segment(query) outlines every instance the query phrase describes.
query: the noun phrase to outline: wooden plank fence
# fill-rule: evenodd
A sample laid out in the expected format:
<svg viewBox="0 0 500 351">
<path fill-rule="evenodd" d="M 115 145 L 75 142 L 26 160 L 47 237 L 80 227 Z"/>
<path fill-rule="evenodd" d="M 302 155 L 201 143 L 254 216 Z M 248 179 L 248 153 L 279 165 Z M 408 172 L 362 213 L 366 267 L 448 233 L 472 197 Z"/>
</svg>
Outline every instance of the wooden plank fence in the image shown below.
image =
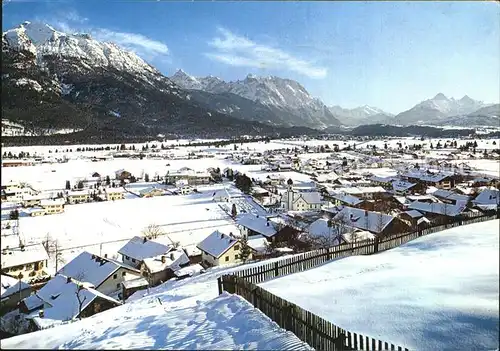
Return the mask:
<svg viewBox="0 0 500 351">
<path fill-rule="evenodd" d="M 277 296 L 249 281 L 244 278 L 233 275 L 224 275 L 218 278 L 223 290 L 233 294 L 238 294 L 280 326 L 280 327 L 293 333 L 300 339 L 315 349 L 325 351 L 350 350 L 398 350 L 403 351 L 402 347 L 366 336 L 348 331 L 282 298 Z M 404 351 L 409 351 L 405 347 Z"/>
<path fill-rule="evenodd" d="M 493 215 L 467 216 L 452 223 L 431 227 L 416 231 L 398 234 L 380 239 L 365 240 L 354 243 L 346 243 L 326 249 L 315 250 L 267 264 L 238 271 L 218 278 L 219 295 L 224 291 L 240 295 L 284 329 L 292 332 L 300 339 L 316 349 L 321 350 L 394 350 L 403 351 L 401 347 L 345 330 L 318 316 L 265 290 L 256 285 L 272 279 L 307 270 L 335 259 L 356 255 L 371 255 L 394 248 L 420 237 L 454 227 L 491 220 L 499 218 L 499 214 Z"/>
<path fill-rule="evenodd" d="M 246 279 L 255 284 L 259 284 L 274 278 L 304 271 L 318 266 L 332 260 L 345 257 L 359 255 L 369 255 L 392 249 L 420 237 L 454 227 L 496 219 L 497 215 L 483 215 L 459 220 L 453 223 L 431 227 L 417 231 L 402 233 L 380 239 L 381 240 L 374 239 L 359 241 L 355 243 L 346 243 L 325 249 L 315 250 L 296 255 L 292 257 L 235 272 L 234 275 Z"/>
</svg>

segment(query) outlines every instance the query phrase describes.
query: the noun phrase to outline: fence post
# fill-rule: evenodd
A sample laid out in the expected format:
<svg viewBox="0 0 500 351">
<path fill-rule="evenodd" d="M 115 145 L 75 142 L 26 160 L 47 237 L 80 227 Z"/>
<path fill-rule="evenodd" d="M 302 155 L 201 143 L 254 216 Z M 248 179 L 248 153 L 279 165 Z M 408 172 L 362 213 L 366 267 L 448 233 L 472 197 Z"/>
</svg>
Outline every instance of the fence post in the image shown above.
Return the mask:
<svg viewBox="0 0 500 351">
<path fill-rule="evenodd" d="M 374 246 L 374 253 L 378 253 L 378 251 L 379 237 L 377 236 L 375 237 Z"/>
<path fill-rule="evenodd" d="M 327 250 L 327 261 L 329 261 L 331 259 L 330 248 L 329 247 L 325 250 Z"/>
<path fill-rule="evenodd" d="M 218 286 L 218 290 L 220 296 L 223 292 L 223 287 L 222 276 L 221 276 L 217 278 Z"/>
<path fill-rule="evenodd" d="M 278 272 L 279 274 L 278 270 L 279 266 L 278 262 L 275 262 L 274 265 L 274 276 L 277 277 L 278 277 Z"/>
</svg>

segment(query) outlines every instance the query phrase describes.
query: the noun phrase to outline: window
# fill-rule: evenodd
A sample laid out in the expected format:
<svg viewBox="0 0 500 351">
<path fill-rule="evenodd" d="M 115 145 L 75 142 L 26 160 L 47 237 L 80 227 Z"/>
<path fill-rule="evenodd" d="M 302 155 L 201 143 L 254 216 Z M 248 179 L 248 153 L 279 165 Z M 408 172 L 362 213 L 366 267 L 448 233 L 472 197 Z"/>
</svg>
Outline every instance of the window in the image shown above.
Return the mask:
<svg viewBox="0 0 500 351">
<path fill-rule="evenodd" d="M 132 262 L 135 263 L 136 261 L 136 260 L 132 258 Z"/>
<path fill-rule="evenodd" d="M 117 279 L 117 276 L 119 275 L 115 274 L 114 273 L 113 279 Z"/>
<path fill-rule="evenodd" d="M 234 250 L 239 250 L 240 248 L 240 247 L 238 244 L 234 246 Z"/>
<path fill-rule="evenodd" d="M 122 272 L 122 275 L 123 277 L 126 276 L 126 272 Z"/>
<path fill-rule="evenodd" d="M 235 255 L 235 260 L 238 260 L 239 259 L 239 255 Z"/>
<path fill-rule="evenodd" d="M 116 286 L 117 290 L 118 289 L 120 288 L 120 284 L 119 282 Z"/>
<path fill-rule="evenodd" d="M 125 259 L 128 260 L 130 259 L 129 256 L 125 256 Z"/>
<path fill-rule="evenodd" d="M 226 256 L 225 259 L 226 262 L 229 261 L 229 256 Z"/>
</svg>

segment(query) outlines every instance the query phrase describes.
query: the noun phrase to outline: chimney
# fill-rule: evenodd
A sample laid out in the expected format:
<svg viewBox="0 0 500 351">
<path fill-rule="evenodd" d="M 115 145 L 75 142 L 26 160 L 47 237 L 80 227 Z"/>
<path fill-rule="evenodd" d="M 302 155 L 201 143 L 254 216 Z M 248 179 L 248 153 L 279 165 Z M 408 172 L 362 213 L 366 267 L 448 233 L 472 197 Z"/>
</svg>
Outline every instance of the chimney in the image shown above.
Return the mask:
<svg viewBox="0 0 500 351">
<path fill-rule="evenodd" d="M 107 258 L 107 253 L 105 253 L 104 256 L 104 258 Z"/>
<path fill-rule="evenodd" d="M 43 318 L 44 316 L 44 310 L 40 310 L 39 313 L 38 312 L 40 318 Z"/>
<path fill-rule="evenodd" d="M 67 283 L 68 283 L 72 282 L 72 278 L 68 276 L 67 279 Z"/>
<path fill-rule="evenodd" d="M 268 226 L 269 228 L 270 223 L 269 225 L 269 221 L 267 221 L 266 226 Z"/>
<path fill-rule="evenodd" d="M 174 261 L 175 257 L 174 258 L 174 253 L 172 253 L 174 252 L 170 253 L 170 260 Z"/>
<path fill-rule="evenodd" d="M 143 243 L 144 243 L 148 240 L 147 239 L 145 236 L 143 239 Z"/>
<path fill-rule="evenodd" d="M 166 256 L 162 255 L 161 257 L 161 261 L 162 263 L 166 263 Z"/>
<path fill-rule="evenodd" d="M 21 244 L 20 247 L 21 251 L 25 251 L 25 245 Z"/>
<path fill-rule="evenodd" d="M 92 259 L 93 261 L 96 257 L 93 253 L 92 255 Z"/>
</svg>

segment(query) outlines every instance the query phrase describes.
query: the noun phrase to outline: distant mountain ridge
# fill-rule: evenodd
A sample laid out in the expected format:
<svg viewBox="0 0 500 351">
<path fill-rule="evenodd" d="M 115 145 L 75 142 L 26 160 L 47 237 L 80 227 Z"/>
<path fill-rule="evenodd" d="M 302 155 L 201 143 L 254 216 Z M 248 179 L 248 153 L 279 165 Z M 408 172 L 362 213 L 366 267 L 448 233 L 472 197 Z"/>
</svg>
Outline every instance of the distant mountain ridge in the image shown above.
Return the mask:
<svg viewBox="0 0 500 351">
<path fill-rule="evenodd" d="M 466 95 L 458 100 L 446 97 L 443 93 L 438 93 L 437 95 L 430 99 L 425 100 L 419 103 L 412 108 L 396 115 L 392 120 L 388 121 L 392 124 L 405 125 L 420 123 L 439 123 L 450 117 L 461 116 L 467 115 L 473 113 L 478 110 L 489 105 L 481 101 L 475 100 Z"/>
<path fill-rule="evenodd" d="M 366 124 L 380 123 L 384 123 L 394 116 L 393 114 L 386 112 L 376 107 L 366 105 L 362 106 L 352 109 L 346 109 L 337 105 L 329 107 L 330 111 L 345 125 L 350 126 L 356 126 Z"/>
<path fill-rule="evenodd" d="M 71 34 L 63 33 L 44 23 L 25 22 L 18 26 L 2 33 L 2 118 L 11 121 L 21 123 L 34 135 L 41 135 L 47 130 L 56 130 L 64 128 L 83 129 L 81 133 L 89 138 L 134 137 L 143 135 L 212 136 L 260 135 L 284 131 L 270 125 L 236 118 L 209 108 L 190 99 L 187 92 L 180 88 L 169 79 L 134 53 L 124 50 L 112 43 L 101 42 L 86 34 Z"/>
<path fill-rule="evenodd" d="M 261 77 L 250 74 L 242 80 L 227 82 L 217 77 L 210 76 L 204 77 L 194 77 L 179 69 L 170 79 L 180 87 L 189 91 L 197 90 L 213 94 L 212 98 L 217 99 L 217 94 L 225 94 L 225 104 L 230 103 L 228 94 L 234 94 L 258 104 L 258 108 L 267 107 L 269 114 L 277 114 L 272 119 L 271 123 L 300 126 L 305 126 L 320 129 L 330 126 L 339 126 L 340 122 L 330 111 L 326 105 L 320 100 L 311 96 L 301 84 L 293 80 L 281 78 L 275 76 Z M 219 112 L 224 110 L 223 103 L 219 101 L 220 105 Z M 254 114 L 249 110 L 248 115 Z"/>
</svg>

